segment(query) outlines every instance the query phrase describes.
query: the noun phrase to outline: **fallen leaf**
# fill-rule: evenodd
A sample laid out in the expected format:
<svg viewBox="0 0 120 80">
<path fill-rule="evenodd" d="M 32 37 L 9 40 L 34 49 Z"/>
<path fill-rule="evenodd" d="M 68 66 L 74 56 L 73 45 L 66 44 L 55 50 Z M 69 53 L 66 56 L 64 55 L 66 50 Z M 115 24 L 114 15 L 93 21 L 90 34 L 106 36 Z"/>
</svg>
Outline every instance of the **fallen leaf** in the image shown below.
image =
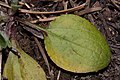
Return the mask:
<svg viewBox="0 0 120 80">
<path fill-rule="evenodd" d="M 46 80 L 46 76 L 45 73 L 39 64 L 24 52 L 23 50 L 19 49 L 18 50 L 20 53 L 21 51 L 21 56 L 19 60 L 20 64 L 21 71 L 23 79 L 24 80 Z"/>
<path fill-rule="evenodd" d="M 3 76 L 9 80 L 23 80 L 21 75 L 20 66 L 18 59 L 18 56 L 15 55 L 11 52 L 10 52 L 6 63 L 5 66 L 3 75 L 5 75 Z"/>
<path fill-rule="evenodd" d="M 48 34 L 49 35 L 45 36 L 45 47 L 47 51 L 48 54 L 54 63 L 58 66 L 68 71 L 79 73 L 94 72 L 94 71 L 96 72 L 104 68 L 108 65 L 110 61 L 110 57 L 111 53 L 108 45 L 105 39 L 102 34 L 98 31 L 96 27 L 90 23 L 90 22 L 83 18 L 75 15 L 69 14 L 65 15 L 63 15 L 57 18 L 56 20 L 52 21 L 48 29 L 46 29 Z"/>
<path fill-rule="evenodd" d="M 3 72 L 4 77 L 8 78 L 8 80 L 46 80 L 46 76 L 43 70 L 39 64 L 31 57 L 24 52 L 18 45 L 16 48 L 16 43 L 15 45 L 14 41 L 12 41 L 12 45 L 15 47 L 18 52 L 19 54 L 20 52 L 20 58 L 17 58 L 19 57 L 11 52 L 9 54 L 6 64 L 5 63 L 4 74 Z"/>
</svg>

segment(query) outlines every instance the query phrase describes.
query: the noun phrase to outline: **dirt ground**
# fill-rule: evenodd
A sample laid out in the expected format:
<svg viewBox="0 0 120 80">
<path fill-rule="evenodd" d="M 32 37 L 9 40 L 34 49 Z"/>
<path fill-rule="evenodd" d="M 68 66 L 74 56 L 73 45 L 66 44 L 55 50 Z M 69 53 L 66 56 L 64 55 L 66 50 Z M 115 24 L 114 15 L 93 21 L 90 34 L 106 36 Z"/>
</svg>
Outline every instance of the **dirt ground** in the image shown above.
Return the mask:
<svg viewBox="0 0 120 80">
<path fill-rule="evenodd" d="M 24 10 L 18 10 L 13 16 L 12 14 L 14 25 L 14 27 L 17 32 L 16 39 L 18 40 L 19 44 L 24 51 L 32 57 L 41 65 L 45 72 L 47 76 L 48 80 L 120 80 L 120 0 L 50 0 L 52 1 L 46 0 L 22 0 L 27 4 L 19 3 L 19 5 L 23 5 L 21 9 L 37 11 L 39 11 L 44 12 L 39 14 L 31 13 L 24 12 Z M 63 14 L 75 14 L 84 17 L 97 27 L 105 37 L 110 47 L 112 55 L 110 64 L 104 69 L 98 72 L 94 73 L 92 73 L 78 74 L 66 71 L 56 66 L 49 58 L 47 54 L 46 54 L 48 61 L 49 62 L 52 75 L 50 77 L 48 70 L 48 68 L 43 57 L 42 56 L 41 52 L 40 52 L 37 44 L 34 37 L 34 34 L 39 34 L 34 32 L 36 31 L 28 31 L 31 29 L 26 29 L 22 26 L 26 26 L 14 19 L 20 18 L 23 19 L 27 21 L 31 21 L 34 24 L 42 26 L 47 27 L 52 20 L 54 20 L 54 18 Z M 71 11 L 68 9 L 74 8 L 77 6 L 81 5 L 86 2 L 87 2 L 87 5 L 83 7 L 78 9 L 74 9 Z M 2 7 L 0 7 L 0 12 L 2 12 L 5 14 L 9 14 L 9 9 L 7 12 L 6 8 Z M 43 49 L 45 50 L 44 45 L 44 40 L 42 39 L 38 39 L 41 44 Z M 0 25 L 0 26 L 4 27 L 7 22 L 4 25 L 4 23 Z M 49 13 L 51 11 L 57 13 Z M 47 14 L 43 13 L 46 11 L 47 12 L 48 12 Z M 61 11 L 63 12 L 58 12 Z M 1 0 L 3 1 L 5 0 Z"/>
</svg>

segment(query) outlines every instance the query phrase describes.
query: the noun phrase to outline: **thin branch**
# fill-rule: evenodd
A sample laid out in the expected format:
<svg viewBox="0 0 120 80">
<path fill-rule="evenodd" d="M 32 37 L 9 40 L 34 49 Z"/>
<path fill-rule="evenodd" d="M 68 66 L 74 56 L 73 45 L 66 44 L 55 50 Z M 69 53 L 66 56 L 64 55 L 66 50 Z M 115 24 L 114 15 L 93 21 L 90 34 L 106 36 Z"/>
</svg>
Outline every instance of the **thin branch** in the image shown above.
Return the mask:
<svg viewBox="0 0 120 80">
<path fill-rule="evenodd" d="M 96 7 L 94 8 L 88 8 L 81 11 L 75 14 L 80 15 L 81 15 L 93 12 L 98 11 L 102 9 L 101 7 Z"/>
<path fill-rule="evenodd" d="M 120 6 L 118 5 L 120 5 L 120 1 L 115 0 L 111 0 L 111 1 L 115 6 L 117 8 L 120 10 Z"/>
<path fill-rule="evenodd" d="M 8 8 L 10 8 L 12 7 L 7 4 L 1 1 L 0 0 L 0 5 Z"/>
<path fill-rule="evenodd" d="M 57 80 L 61 79 L 60 78 L 61 71 L 60 69 L 57 76 Z"/>
<path fill-rule="evenodd" d="M 40 21 L 41 22 L 46 22 L 51 21 L 56 19 L 58 17 L 51 17 L 49 18 L 43 18 L 45 19 L 40 18 L 37 20 L 33 20 L 29 22 L 33 23 L 36 23 Z"/>
<path fill-rule="evenodd" d="M 42 47 L 41 44 L 36 37 L 34 37 L 36 44 L 37 44 L 40 51 L 43 57 L 48 68 L 49 75 L 51 75 L 49 63 L 47 58 L 45 54 L 45 52 Z"/>
<path fill-rule="evenodd" d="M 58 17 L 49 17 L 51 18 L 40 19 L 38 20 L 43 22 L 47 21 L 51 21 L 56 19 Z"/>
<path fill-rule="evenodd" d="M 44 12 L 34 11 L 23 9 L 19 9 L 20 12 L 24 13 L 37 14 L 54 14 L 61 13 L 70 12 L 74 11 L 79 10 L 85 7 L 86 3 L 83 3 L 82 5 L 72 8 L 64 10 L 51 12 Z"/>
</svg>

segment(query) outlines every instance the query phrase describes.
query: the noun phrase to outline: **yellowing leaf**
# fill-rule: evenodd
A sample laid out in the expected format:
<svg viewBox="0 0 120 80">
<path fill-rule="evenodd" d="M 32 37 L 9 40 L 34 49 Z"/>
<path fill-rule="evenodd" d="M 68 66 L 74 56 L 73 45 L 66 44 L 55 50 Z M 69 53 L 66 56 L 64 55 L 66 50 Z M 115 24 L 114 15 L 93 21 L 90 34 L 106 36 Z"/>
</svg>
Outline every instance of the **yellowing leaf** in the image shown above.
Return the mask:
<svg viewBox="0 0 120 80">
<path fill-rule="evenodd" d="M 17 57 L 19 56 L 17 56 L 12 53 L 9 54 L 7 61 L 5 65 L 4 74 L 3 72 L 4 76 L 5 77 L 9 79 L 7 80 L 46 80 L 46 76 L 43 70 L 37 62 L 28 55 L 20 48 L 17 46 L 16 48 L 20 54 L 20 58 Z M 14 46 L 16 46 L 15 43 Z"/>
<path fill-rule="evenodd" d="M 96 71 L 100 70 L 104 68 L 109 64 L 110 60 L 110 50 L 108 45 L 102 34 L 97 30 L 95 26 L 90 23 L 90 22 L 85 19 L 78 16 L 69 14 L 70 15 L 63 15 L 57 18 L 56 20 L 52 21 L 48 29 L 47 30 L 48 36 L 45 36 L 45 47 L 48 53 L 48 54 L 55 64 L 60 67 L 68 71 L 79 73 L 83 73 Z"/>
<path fill-rule="evenodd" d="M 18 56 L 15 55 L 11 52 L 10 52 L 6 63 L 4 69 L 4 74 L 3 72 L 4 77 L 8 78 L 8 80 L 23 80 L 21 75 L 20 66 L 18 59 Z"/>
<path fill-rule="evenodd" d="M 18 50 L 20 53 L 21 51 L 21 56 L 19 60 L 21 71 L 23 80 L 46 80 L 46 76 L 43 70 L 39 64 L 24 52 L 23 50 L 19 49 Z"/>
</svg>

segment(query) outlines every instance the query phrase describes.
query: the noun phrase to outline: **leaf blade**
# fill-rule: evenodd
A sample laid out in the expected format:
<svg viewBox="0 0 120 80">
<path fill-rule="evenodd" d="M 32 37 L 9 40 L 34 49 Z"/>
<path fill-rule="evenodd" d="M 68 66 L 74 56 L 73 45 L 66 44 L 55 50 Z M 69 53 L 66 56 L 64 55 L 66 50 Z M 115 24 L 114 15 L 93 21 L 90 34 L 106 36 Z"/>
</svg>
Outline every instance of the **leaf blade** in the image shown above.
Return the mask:
<svg viewBox="0 0 120 80">
<path fill-rule="evenodd" d="M 20 49 L 17 50 L 22 53 L 21 55 L 21 59 L 20 57 L 19 61 L 21 65 L 22 66 L 20 66 L 23 79 L 24 80 L 46 80 L 46 76 L 43 70 L 38 63 L 34 60 L 22 50 Z M 29 66 L 28 67 L 28 65 L 29 65 Z"/>
<path fill-rule="evenodd" d="M 43 70 L 39 64 L 32 58 L 28 55 L 17 45 L 15 40 L 12 40 L 12 46 L 16 48 L 15 49 L 19 52 L 17 53 L 20 53 L 20 58 L 17 57 L 19 56 L 12 54 L 14 53 L 10 53 L 8 57 L 7 62 L 6 62 L 3 75 L 7 78 L 9 79 L 7 80 L 46 80 L 46 76 Z"/>
<path fill-rule="evenodd" d="M 9 80 L 23 80 L 21 74 L 20 69 L 20 65 L 18 61 L 18 57 L 11 52 L 10 52 L 6 63 L 5 66 L 3 74 L 3 76 Z"/>
<path fill-rule="evenodd" d="M 84 19 L 80 17 L 73 15 L 64 15 L 62 16 L 61 16 L 51 23 L 49 29 L 47 29 L 48 35 L 49 36 L 45 36 L 45 46 L 48 53 L 48 54 L 53 61 L 54 62 L 60 67 L 64 69 L 72 72 L 83 73 L 97 71 L 104 68 L 105 67 L 109 64 L 110 58 L 110 51 L 108 45 L 103 36 L 91 23 Z M 95 48 L 92 48 L 93 47 Z"/>
</svg>

